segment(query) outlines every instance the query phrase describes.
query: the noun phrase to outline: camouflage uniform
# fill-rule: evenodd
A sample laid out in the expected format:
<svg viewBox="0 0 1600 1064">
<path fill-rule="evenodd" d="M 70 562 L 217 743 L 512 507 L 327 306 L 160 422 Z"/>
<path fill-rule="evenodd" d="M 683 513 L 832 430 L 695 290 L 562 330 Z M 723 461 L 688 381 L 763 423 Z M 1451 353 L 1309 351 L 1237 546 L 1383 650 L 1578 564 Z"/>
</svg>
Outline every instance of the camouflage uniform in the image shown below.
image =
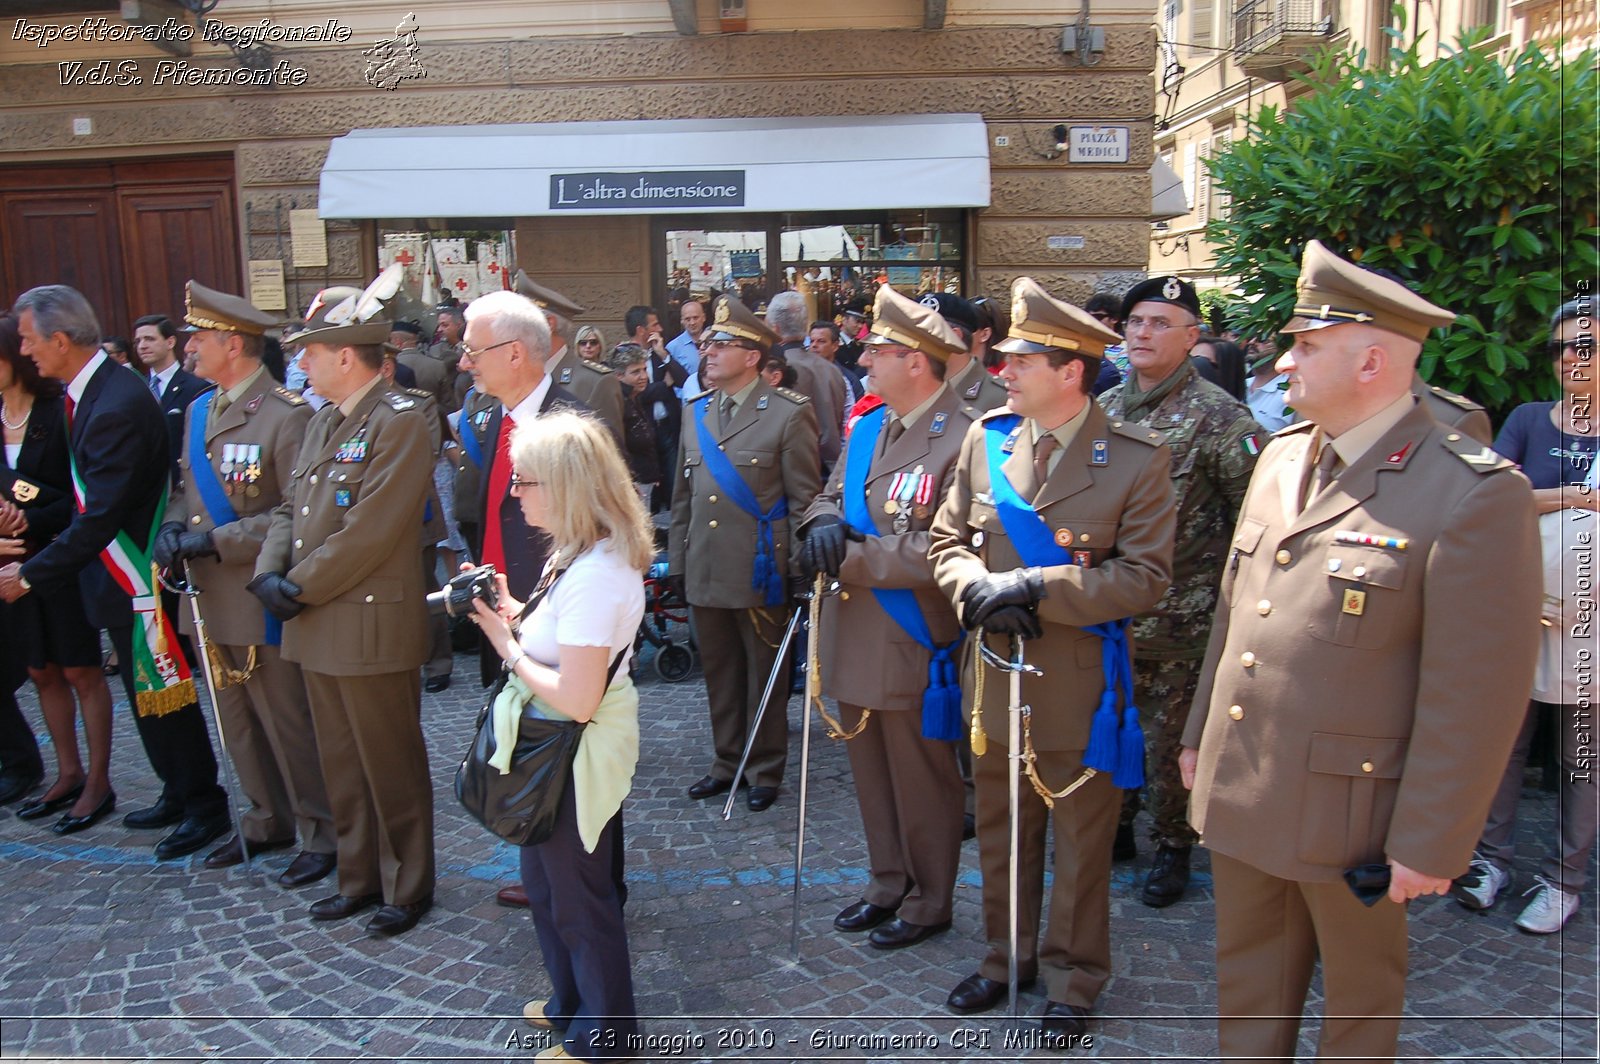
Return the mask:
<svg viewBox="0 0 1600 1064">
<path fill-rule="evenodd" d="M 1171 477 L 1178 511 L 1172 585 L 1153 611 L 1136 617 L 1131 630 L 1135 657 L 1135 693 L 1146 733 L 1146 801 L 1154 821 L 1151 838 L 1161 845 L 1191 847 L 1198 839 L 1186 816 L 1188 796 L 1176 768 L 1182 735 L 1212 626 L 1220 579 L 1238 510 L 1266 436 L 1245 405 L 1197 375 L 1187 360 L 1154 390 L 1140 392 L 1134 373 L 1097 399 L 1112 420 L 1123 419 L 1163 432 L 1172 454 Z M 1130 823 L 1139 810 L 1138 792 L 1125 795 L 1123 824 Z"/>
</svg>

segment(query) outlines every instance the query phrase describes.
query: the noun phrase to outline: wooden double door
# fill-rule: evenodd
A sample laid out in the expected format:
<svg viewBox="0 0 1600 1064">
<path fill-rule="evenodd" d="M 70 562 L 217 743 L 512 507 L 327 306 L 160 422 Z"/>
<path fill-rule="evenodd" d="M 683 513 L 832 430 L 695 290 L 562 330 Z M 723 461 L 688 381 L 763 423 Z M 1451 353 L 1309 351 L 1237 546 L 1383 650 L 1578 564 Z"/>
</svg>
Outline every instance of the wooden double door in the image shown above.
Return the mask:
<svg viewBox="0 0 1600 1064">
<path fill-rule="evenodd" d="M 162 313 L 182 323 L 185 283 L 191 278 L 226 292 L 242 293 L 233 161 L 229 156 L 0 167 L 0 303 L 7 310 L 21 292 L 41 284 L 66 284 L 84 293 L 99 314 L 103 334 L 130 337 L 134 319 L 147 314 Z"/>
</svg>

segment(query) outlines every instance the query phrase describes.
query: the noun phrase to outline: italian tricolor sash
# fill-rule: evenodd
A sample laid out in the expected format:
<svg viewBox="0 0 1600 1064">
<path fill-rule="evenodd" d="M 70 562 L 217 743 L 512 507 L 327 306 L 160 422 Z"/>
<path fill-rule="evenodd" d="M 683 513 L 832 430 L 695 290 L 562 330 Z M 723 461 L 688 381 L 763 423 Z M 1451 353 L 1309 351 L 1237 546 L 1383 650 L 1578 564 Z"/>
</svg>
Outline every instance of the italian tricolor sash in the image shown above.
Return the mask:
<svg viewBox="0 0 1600 1064">
<path fill-rule="evenodd" d="M 163 613 L 150 546 L 141 550 L 127 533 L 120 530 L 99 556 L 117 585 L 131 598 L 134 615 L 132 650 L 137 715 L 145 717 L 166 715 L 196 701 L 196 688 L 187 663 L 177 647 L 176 633 L 169 618 Z M 86 504 L 86 494 L 74 452 L 71 456 L 71 473 L 78 512 L 84 512 Z M 152 545 L 166 507 L 167 490 L 165 484 L 145 543 Z"/>
</svg>

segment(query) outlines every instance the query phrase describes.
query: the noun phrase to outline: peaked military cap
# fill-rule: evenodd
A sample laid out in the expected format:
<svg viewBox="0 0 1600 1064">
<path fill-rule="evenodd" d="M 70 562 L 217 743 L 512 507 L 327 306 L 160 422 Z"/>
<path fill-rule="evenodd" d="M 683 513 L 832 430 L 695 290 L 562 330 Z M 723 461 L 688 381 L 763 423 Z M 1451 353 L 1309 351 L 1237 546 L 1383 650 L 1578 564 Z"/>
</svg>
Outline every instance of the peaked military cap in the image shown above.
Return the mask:
<svg viewBox="0 0 1600 1064">
<path fill-rule="evenodd" d="M 886 283 L 877 289 L 872 333 L 861 341 L 866 345 L 898 344 L 909 347 L 945 363 L 952 354 L 966 351 L 967 345 L 938 309 L 938 302 L 931 293 L 916 301 L 900 294 Z"/>
<path fill-rule="evenodd" d="M 933 308 L 950 324 L 966 328 L 970 332 L 976 332 L 980 326 L 977 311 L 971 302 L 954 293 L 938 292 L 927 292 L 918 300 L 923 306 Z"/>
<path fill-rule="evenodd" d="M 869 311 L 869 304 L 865 297 L 858 296 L 850 300 L 842 312 L 845 315 L 851 315 L 866 321 L 870 316 Z"/>
<path fill-rule="evenodd" d="M 1456 314 L 1433 304 L 1399 282 L 1341 259 L 1317 240 L 1311 240 L 1303 254 L 1293 318 L 1279 331 L 1286 333 L 1306 332 L 1349 323 L 1364 323 L 1396 333 L 1421 343 L 1432 329 L 1453 324 Z"/>
<path fill-rule="evenodd" d="M 320 343 L 332 346 L 382 344 L 388 340 L 392 314 L 388 304 L 394 297 L 403 274 L 403 266 L 397 262 L 388 268 L 364 290 L 358 291 L 348 286 L 338 286 L 320 291 L 309 306 L 302 327 L 289 337 L 296 344 Z"/>
<path fill-rule="evenodd" d="M 180 331 L 191 332 L 210 330 L 237 332 L 250 335 L 263 335 L 267 329 L 280 324 L 280 319 L 257 309 L 246 299 L 214 290 L 191 280 L 186 283 L 185 300 L 185 324 Z"/>
<path fill-rule="evenodd" d="M 1122 343 L 1122 338 L 1079 307 L 1052 297 L 1031 277 L 1019 277 L 1012 286 L 1011 323 L 1007 339 L 995 345 L 995 350 L 1009 354 L 1042 354 L 1053 350 L 1102 358 L 1106 346 Z"/>
<path fill-rule="evenodd" d="M 534 282 L 520 267 L 515 276 L 513 284 L 515 292 L 531 300 L 542 309 L 554 312 L 566 318 L 575 319 L 585 313 L 585 308 L 577 304 L 563 294 Z"/>
<path fill-rule="evenodd" d="M 1120 319 L 1125 322 L 1136 305 L 1143 302 L 1154 302 L 1170 304 L 1186 310 L 1198 321 L 1202 316 L 1198 294 L 1193 285 L 1179 277 L 1167 275 L 1149 278 L 1137 285 L 1126 294 L 1120 308 Z"/>
<path fill-rule="evenodd" d="M 724 294 L 717 297 L 713 313 L 712 333 L 708 339 L 712 342 L 740 339 L 754 343 L 766 350 L 782 339 L 764 320 L 758 317 L 737 299 Z"/>
</svg>

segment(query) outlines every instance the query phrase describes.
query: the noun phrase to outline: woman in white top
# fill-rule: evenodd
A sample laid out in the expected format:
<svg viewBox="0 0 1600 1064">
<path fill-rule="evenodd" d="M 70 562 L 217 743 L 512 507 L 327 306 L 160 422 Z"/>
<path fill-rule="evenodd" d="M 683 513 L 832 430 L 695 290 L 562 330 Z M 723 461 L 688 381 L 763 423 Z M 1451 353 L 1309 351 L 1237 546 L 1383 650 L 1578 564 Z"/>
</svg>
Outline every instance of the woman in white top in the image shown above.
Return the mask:
<svg viewBox="0 0 1600 1064">
<path fill-rule="evenodd" d="M 540 1059 L 636 1057 L 638 1036 L 625 925 L 615 873 L 614 837 L 620 829 L 620 805 L 629 790 L 638 752 L 637 698 L 626 665 L 644 609 L 643 576 L 655 556 L 649 520 L 610 432 L 597 420 L 570 412 L 554 412 L 518 426 L 511 438 L 512 492 L 519 499 L 525 520 L 553 537 L 552 556 L 530 612 L 515 635 L 510 622 L 524 613 L 524 605 L 509 598 L 502 575 L 498 613 L 477 602 L 476 619 L 510 671 L 505 697 L 525 700 L 524 713 L 587 722 L 554 832 L 546 842 L 522 848 L 521 871 L 552 989 L 549 1000 L 528 1001 L 523 1013 L 532 1025 L 562 1030 L 564 1039 L 538 1055 Z"/>
</svg>

